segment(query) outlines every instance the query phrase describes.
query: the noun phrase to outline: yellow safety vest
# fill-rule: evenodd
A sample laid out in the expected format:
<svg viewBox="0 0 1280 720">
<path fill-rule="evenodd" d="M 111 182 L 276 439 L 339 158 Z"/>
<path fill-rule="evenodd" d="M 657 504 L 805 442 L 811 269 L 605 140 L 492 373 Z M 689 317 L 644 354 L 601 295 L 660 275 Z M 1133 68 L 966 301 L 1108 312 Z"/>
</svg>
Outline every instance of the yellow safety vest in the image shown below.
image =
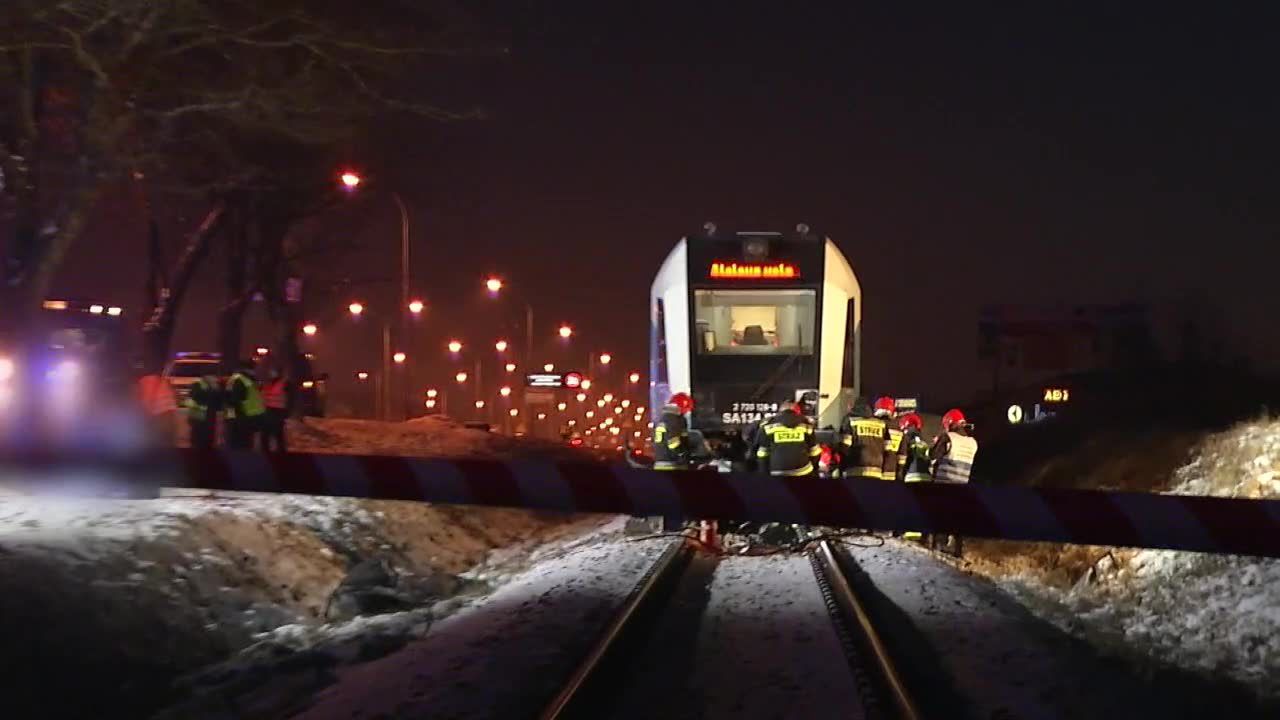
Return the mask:
<svg viewBox="0 0 1280 720">
<path fill-rule="evenodd" d="M 229 380 L 229 386 L 241 382 L 245 387 L 245 398 L 242 404 L 245 417 L 250 418 L 265 414 L 265 406 L 260 392 L 255 382 L 242 373 L 234 373 Z M 229 404 L 226 410 L 226 418 L 233 419 L 237 417 L 237 411 L 233 404 Z"/>
</svg>

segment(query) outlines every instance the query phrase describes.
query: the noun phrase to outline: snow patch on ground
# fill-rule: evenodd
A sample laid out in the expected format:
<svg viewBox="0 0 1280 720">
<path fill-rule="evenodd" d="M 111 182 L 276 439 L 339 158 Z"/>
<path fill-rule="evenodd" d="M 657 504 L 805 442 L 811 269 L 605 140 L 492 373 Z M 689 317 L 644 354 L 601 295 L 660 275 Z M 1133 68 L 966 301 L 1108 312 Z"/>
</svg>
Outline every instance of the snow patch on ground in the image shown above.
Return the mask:
<svg viewBox="0 0 1280 720">
<path fill-rule="evenodd" d="M 1000 578 L 1004 584 L 1061 626 L 1111 649 L 1136 650 L 1150 658 L 1209 675 L 1228 677 L 1256 689 L 1263 697 L 1280 698 L 1280 560 L 1157 550 L 1096 549 L 1101 558 L 1085 578 L 1069 589 L 1055 587 L 1030 570 Z M 1280 498 L 1280 422 L 1268 420 L 1247 424 L 1207 438 L 1195 458 L 1176 472 L 1171 493 L 1252 498 Z"/>
</svg>

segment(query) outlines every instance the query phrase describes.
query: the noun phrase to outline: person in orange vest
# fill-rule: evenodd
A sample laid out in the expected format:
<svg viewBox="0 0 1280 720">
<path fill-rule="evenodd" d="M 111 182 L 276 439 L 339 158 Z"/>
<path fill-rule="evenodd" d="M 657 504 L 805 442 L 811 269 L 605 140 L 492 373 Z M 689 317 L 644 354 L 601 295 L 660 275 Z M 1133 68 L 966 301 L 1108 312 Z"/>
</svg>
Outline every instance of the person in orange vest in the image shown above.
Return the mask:
<svg viewBox="0 0 1280 720">
<path fill-rule="evenodd" d="M 173 390 L 167 379 L 154 370 L 150 370 L 139 377 L 137 383 L 138 399 L 148 419 L 149 431 L 158 443 L 173 444 L 175 440 L 177 403 Z"/>
<path fill-rule="evenodd" d="M 271 367 L 268 378 L 261 387 L 262 400 L 265 407 L 265 418 L 262 430 L 262 449 L 268 451 L 285 452 L 287 448 L 286 433 L 286 422 L 289 412 L 290 387 L 278 367 Z"/>
</svg>

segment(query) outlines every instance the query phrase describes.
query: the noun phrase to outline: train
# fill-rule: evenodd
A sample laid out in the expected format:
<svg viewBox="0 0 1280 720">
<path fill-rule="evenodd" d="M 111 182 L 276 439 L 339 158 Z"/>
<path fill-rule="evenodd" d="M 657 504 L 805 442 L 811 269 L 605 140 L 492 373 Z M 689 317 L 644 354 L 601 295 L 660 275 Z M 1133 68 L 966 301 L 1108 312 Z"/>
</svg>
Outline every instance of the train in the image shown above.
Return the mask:
<svg viewBox="0 0 1280 720">
<path fill-rule="evenodd" d="M 765 420 L 787 403 L 799 403 L 819 430 L 833 430 L 861 395 L 861 322 L 863 307 L 861 286 L 846 256 L 830 238 L 801 223 L 789 232 L 728 231 L 708 221 L 699 232 L 681 238 L 662 263 L 650 288 L 650 406 L 654 421 L 663 405 L 680 393 L 691 400 L 688 416 L 691 434 L 714 445 L 738 434 L 746 425 Z"/>
</svg>

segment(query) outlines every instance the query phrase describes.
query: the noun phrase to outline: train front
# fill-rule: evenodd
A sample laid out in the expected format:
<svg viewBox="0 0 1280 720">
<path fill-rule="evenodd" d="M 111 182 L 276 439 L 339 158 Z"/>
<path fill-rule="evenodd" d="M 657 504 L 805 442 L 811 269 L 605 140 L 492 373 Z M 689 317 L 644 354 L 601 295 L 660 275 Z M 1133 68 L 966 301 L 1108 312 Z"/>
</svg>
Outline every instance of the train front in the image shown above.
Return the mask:
<svg viewBox="0 0 1280 720">
<path fill-rule="evenodd" d="M 831 241 L 800 224 L 794 233 L 758 232 L 724 232 L 709 222 L 702 233 L 683 238 L 665 261 L 651 288 L 651 407 L 658 408 L 675 393 L 688 393 L 693 399 L 690 425 L 713 444 L 733 440 L 743 427 L 768 418 L 785 404 L 799 402 L 819 428 L 835 426 L 859 392 L 861 290 L 847 260 Z"/>
</svg>

